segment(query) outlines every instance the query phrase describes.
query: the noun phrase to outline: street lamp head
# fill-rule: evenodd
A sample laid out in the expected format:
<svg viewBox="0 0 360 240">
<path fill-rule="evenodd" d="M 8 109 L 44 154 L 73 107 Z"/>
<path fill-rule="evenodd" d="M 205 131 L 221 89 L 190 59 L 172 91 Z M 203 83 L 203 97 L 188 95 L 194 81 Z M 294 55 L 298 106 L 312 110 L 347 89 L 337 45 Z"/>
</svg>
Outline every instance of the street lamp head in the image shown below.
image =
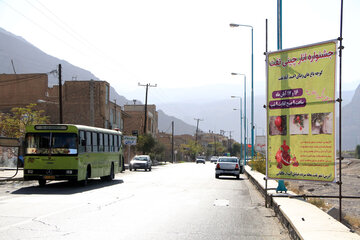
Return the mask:
<svg viewBox="0 0 360 240">
<path fill-rule="evenodd" d="M 232 23 L 228 24 L 231 26 L 229 27 L 239 27 L 241 25 L 237 24 Z"/>
<path fill-rule="evenodd" d="M 231 73 L 231 75 L 240 75 L 237 73 Z"/>
</svg>

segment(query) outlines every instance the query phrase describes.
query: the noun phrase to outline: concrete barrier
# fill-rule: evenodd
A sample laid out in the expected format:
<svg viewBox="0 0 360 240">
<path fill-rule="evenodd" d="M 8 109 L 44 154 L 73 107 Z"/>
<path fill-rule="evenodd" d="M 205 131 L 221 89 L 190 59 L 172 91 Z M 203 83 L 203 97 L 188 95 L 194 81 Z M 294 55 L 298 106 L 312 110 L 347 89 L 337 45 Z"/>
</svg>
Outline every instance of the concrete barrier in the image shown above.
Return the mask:
<svg viewBox="0 0 360 240">
<path fill-rule="evenodd" d="M 336 240 L 340 239 L 345 240 L 351 239 L 360 240 L 360 236 L 352 231 L 344 225 L 317 207 L 305 201 L 299 199 L 287 197 L 275 197 L 276 196 L 292 196 L 297 195 L 289 190 L 286 194 L 282 193 L 276 193 L 277 182 L 274 180 L 268 180 L 268 190 L 266 195 L 264 175 L 256 171 L 252 171 L 250 167 L 246 165 L 245 172 L 249 179 L 263 195 L 264 198 L 268 197 L 269 202 L 283 226 L 287 228 L 292 239 L 325 239 L 329 240 L 333 239 Z M 272 194 L 274 197 L 270 197 Z"/>
</svg>

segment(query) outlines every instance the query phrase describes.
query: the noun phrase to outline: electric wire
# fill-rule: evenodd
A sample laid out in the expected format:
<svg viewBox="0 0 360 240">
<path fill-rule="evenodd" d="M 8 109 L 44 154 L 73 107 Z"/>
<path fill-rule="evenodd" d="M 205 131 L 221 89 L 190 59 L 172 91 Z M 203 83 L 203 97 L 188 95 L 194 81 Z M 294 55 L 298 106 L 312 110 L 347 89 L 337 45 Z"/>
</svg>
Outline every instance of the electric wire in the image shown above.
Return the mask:
<svg viewBox="0 0 360 240">
<path fill-rule="evenodd" d="M 15 12 L 17 13 L 36 26 L 53 37 L 54 38 L 66 45 L 72 49 L 78 52 L 85 57 L 90 57 L 85 55 L 88 55 L 84 53 L 82 51 L 77 48 L 73 47 L 72 45 L 65 41 L 64 41 L 60 38 L 54 34 L 50 32 L 45 28 L 40 25 L 28 17 L 24 14 L 19 11 L 15 8 L 5 1 L 3 0 L 2 2 L 4 3 L 11 9 Z"/>
</svg>

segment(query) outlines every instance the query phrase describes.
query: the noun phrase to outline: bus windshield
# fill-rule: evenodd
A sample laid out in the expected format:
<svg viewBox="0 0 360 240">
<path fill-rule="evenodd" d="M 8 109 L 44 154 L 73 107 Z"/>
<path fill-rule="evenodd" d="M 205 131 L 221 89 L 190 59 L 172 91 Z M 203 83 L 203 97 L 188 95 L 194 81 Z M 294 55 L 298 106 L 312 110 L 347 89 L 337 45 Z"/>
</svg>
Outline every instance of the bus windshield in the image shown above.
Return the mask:
<svg viewBox="0 0 360 240">
<path fill-rule="evenodd" d="M 26 136 L 26 154 L 31 155 L 72 155 L 77 154 L 77 137 L 75 133 L 28 133 Z"/>
</svg>

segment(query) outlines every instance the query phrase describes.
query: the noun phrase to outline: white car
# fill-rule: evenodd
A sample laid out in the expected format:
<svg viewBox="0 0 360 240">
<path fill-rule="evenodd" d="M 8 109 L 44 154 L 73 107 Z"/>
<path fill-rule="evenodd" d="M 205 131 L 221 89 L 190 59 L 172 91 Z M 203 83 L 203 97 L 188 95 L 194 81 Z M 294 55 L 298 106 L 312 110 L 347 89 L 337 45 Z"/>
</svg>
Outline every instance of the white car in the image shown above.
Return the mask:
<svg viewBox="0 0 360 240">
<path fill-rule="evenodd" d="M 217 156 L 212 156 L 210 159 L 211 164 L 212 163 L 215 163 L 215 165 L 219 157 Z"/>
<path fill-rule="evenodd" d="M 244 173 L 244 165 L 243 161 L 241 161 L 236 157 L 219 157 L 219 158 L 216 164 L 215 173 L 215 177 L 218 178 L 222 175 L 233 176 L 234 176 L 238 179 L 239 179 L 240 173 Z"/>
<path fill-rule="evenodd" d="M 196 157 L 196 161 L 195 159 L 196 164 L 201 163 L 205 164 L 206 161 L 205 156 L 200 156 Z"/>
<path fill-rule="evenodd" d="M 130 161 L 129 168 L 130 171 L 140 169 L 144 169 L 146 172 L 147 170 L 151 171 L 152 163 L 151 159 L 149 155 L 137 155 Z"/>
</svg>

